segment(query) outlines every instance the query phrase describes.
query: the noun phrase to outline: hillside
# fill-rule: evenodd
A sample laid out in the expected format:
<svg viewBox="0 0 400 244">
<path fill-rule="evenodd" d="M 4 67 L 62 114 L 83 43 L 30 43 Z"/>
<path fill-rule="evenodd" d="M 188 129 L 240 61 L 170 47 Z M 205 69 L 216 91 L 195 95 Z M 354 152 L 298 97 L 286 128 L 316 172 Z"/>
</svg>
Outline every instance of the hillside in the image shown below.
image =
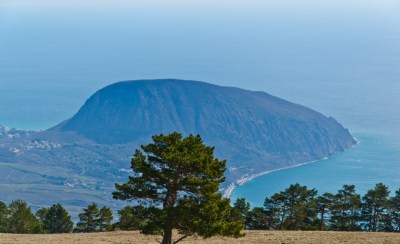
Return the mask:
<svg viewBox="0 0 400 244">
<path fill-rule="evenodd" d="M 305 162 L 322 158 L 343 150 L 353 145 L 354 141 L 350 133 L 332 118 L 328 118 L 308 108 L 286 101 L 263 92 L 254 92 L 236 88 L 218 86 L 196 81 L 168 80 L 142 80 L 121 82 L 111 85 L 100 90 L 90 97 L 76 115 L 53 129 L 60 132 L 71 131 L 102 144 L 146 143 L 152 135 L 176 131 L 186 134 L 200 134 L 207 144 L 215 146 L 217 155 L 227 159 L 231 168 L 245 167 L 253 171 L 257 171 L 279 167 L 290 164 Z"/>
<path fill-rule="evenodd" d="M 110 199 L 114 182 L 124 182 L 129 172 L 130 158 L 135 148 L 150 141 L 152 135 L 177 131 L 187 135 L 191 133 L 201 135 L 205 143 L 215 147 L 215 155 L 221 159 L 227 159 L 227 168 L 225 188 L 243 177 L 270 170 L 320 159 L 351 147 L 355 142 L 349 131 L 335 120 L 303 106 L 295 104 L 262 92 L 256 92 L 235 88 L 218 86 L 202 82 L 177 80 L 144 80 L 119 82 L 106 87 L 93 94 L 73 117 L 48 130 L 36 132 L 15 130 L 0 126 L 0 183 L 5 187 L 0 188 L 0 193 L 5 201 L 22 198 L 37 206 L 47 204 L 48 200 L 65 204 L 69 210 L 75 209 L 93 201 L 118 206 L 122 205 Z"/>
</svg>

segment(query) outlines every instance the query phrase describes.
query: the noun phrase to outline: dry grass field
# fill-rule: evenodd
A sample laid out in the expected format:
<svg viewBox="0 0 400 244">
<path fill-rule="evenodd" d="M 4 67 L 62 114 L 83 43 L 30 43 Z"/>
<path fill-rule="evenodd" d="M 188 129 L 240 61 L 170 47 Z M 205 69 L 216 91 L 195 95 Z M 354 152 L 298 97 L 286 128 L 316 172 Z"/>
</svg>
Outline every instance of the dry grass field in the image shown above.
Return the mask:
<svg viewBox="0 0 400 244">
<path fill-rule="evenodd" d="M 191 237 L 180 243 L 207 243 L 214 244 L 237 243 L 243 243 L 250 244 L 255 243 L 298 244 L 322 244 L 339 243 L 358 244 L 371 243 L 400 244 L 400 233 L 376 233 L 344 232 L 316 232 L 288 231 L 245 231 L 246 236 L 238 239 L 232 238 L 214 237 L 209 239 L 205 239 Z M 134 231 L 128 232 L 119 231 L 117 232 L 81 234 L 65 234 L 41 235 L 0 234 L 0 243 L 8 243 L 12 244 L 19 243 L 37 244 L 78 243 L 155 243 L 161 238 L 157 236 L 146 236 Z M 175 232 L 175 238 L 177 237 Z"/>
</svg>

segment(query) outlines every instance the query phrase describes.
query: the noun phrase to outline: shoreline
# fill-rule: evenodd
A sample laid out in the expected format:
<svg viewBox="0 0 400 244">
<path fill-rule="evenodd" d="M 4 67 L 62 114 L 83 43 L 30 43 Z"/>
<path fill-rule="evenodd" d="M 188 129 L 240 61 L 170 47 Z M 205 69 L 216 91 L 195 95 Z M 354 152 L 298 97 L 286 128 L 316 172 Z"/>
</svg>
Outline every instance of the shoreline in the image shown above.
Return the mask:
<svg viewBox="0 0 400 244">
<path fill-rule="evenodd" d="M 248 182 L 252 180 L 261 176 L 269 174 L 275 172 L 288 169 L 293 168 L 299 167 L 304 165 L 309 164 L 328 159 L 328 157 L 324 157 L 324 158 L 307 162 L 294 165 L 275 169 L 261 172 L 256 174 L 248 175 L 246 174 L 241 177 L 243 178 L 238 179 L 233 183 L 230 184 L 223 192 L 223 198 L 230 198 L 234 190 L 237 186 L 242 186 Z"/>
<path fill-rule="evenodd" d="M 233 192 L 237 186 L 242 186 L 248 182 L 258 177 L 269 174 L 275 172 L 288 169 L 294 168 L 321 161 L 326 160 L 333 156 L 337 154 L 336 152 L 335 154 L 328 156 L 323 157 L 323 158 L 311 161 L 298 164 L 284 167 L 266 171 L 250 175 L 245 174 L 241 177 L 243 178 L 238 179 L 233 183 L 230 184 L 223 192 L 223 198 L 231 198 L 231 196 Z M 353 136 L 353 138 L 356 142 L 355 144 L 348 148 L 340 152 L 343 152 L 357 146 L 360 142 L 358 139 Z"/>
</svg>

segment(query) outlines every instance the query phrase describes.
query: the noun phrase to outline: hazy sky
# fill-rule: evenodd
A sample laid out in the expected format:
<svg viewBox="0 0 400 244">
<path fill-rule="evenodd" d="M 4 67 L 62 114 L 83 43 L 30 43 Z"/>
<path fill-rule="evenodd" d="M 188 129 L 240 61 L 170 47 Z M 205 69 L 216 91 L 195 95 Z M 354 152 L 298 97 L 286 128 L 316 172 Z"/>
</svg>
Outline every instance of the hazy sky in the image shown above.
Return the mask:
<svg viewBox="0 0 400 244">
<path fill-rule="evenodd" d="M 339 119 L 344 118 L 336 111 L 346 111 L 347 104 L 343 103 L 341 108 L 336 102 L 343 96 L 351 97 L 354 90 L 359 91 L 361 97 L 375 97 L 378 105 L 383 98 L 400 97 L 398 86 L 400 47 L 400 0 L 209 0 L 109 0 L 0 0 L 0 124 L 25 128 L 46 128 L 72 115 L 93 92 L 106 85 L 121 80 L 148 78 L 175 78 L 200 80 L 217 84 L 264 91 L 316 109 Z M 392 96 L 379 96 L 388 92 L 398 92 Z M 389 85 L 376 87 L 383 80 Z M 389 107 L 394 109 L 393 102 L 388 100 Z M 64 99 L 65 94 L 75 99 Z M 358 102 L 360 97 L 354 97 L 353 101 Z M 383 106 L 377 105 L 377 111 Z"/>
<path fill-rule="evenodd" d="M 0 0 L 0 6 L 36 6 L 40 7 L 47 6 L 71 6 L 75 7 L 88 6 L 94 7 L 95 6 L 105 6 L 109 7 L 114 6 L 124 7 L 131 6 L 189 6 L 218 7 L 228 8 L 234 6 L 247 7 L 264 5 L 262 6 L 295 6 L 318 7 L 347 7 L 354 6 L 358 7 L 367 6 L 381 7 L 386 6 L 399 6 L 400 4 L 398 0 L 331 0 L 250 0 L 183 0 L 107 0 Z"/>
</svg>

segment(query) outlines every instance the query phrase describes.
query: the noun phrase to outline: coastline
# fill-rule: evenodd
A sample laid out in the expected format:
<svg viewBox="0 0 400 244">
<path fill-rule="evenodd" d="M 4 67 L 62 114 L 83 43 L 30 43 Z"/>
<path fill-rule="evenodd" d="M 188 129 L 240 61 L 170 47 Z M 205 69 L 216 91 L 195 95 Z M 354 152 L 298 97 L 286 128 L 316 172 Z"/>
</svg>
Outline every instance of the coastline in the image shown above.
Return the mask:
<svg viewBox="0 0 400 244">
<path fill-rule="evenodd" d="M 287 169 L 299 167 L 304 165 L 309 164 L 328 159 L 328 157 L 324 157 L 324 158 L 307 162 L 285 167 L 275 169 L 261 172 L 256 174 L 248 175 L 246 174 L 241 177 L 243 178 L 238 179 L 233 183 L 230 184 L 223 192 L 223 198 L 230 198 L 234 190 L 237 186 L 241 186 L 254 179 L 261 176 L 271 173 Z"/>
<path fill-rule="evenodd" d="M 338 153 L 336 153 L 329 156 L 326 156 L 320 159 L 315 160 L 298 164 L 275 169 L 261 172 L 256 174 L 248 175 L 246 174 L 241 177 L 243 178 L 238 179 L 233 183 L 230 184 L 223 192 L 223 198 L 230 198 L 233 192 L 237 186 L 241 186 L 254 179 L 261 176 L 275 172 L 279 171 L 298 167 L 309 164 L 318 162 L 324 160 L 326 160 L 333 156 L 337 154 Z M 353 140 L 354 139 L 356 143 L 350 147 L 340 152 L 343 152 L 357 146 L 360 142 L 358 139 L 353 136 Z"/>
</svg>

